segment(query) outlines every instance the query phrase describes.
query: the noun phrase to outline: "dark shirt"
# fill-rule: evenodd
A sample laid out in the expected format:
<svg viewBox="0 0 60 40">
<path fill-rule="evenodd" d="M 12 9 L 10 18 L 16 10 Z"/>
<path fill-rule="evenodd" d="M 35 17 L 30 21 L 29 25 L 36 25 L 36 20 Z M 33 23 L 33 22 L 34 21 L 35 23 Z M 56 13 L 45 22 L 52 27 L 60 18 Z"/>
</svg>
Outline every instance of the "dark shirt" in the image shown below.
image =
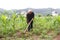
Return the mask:
<svg viewBox="0 0 60 40">
<path fill-rule="evenodd" d="M 33 11 L 30 15 L 28 12 L 26 16 L 27 20 L 27 24 L 28 23 L 30 22 L 33 17 L 34 19 L 34 14 Z"/>
</svg>

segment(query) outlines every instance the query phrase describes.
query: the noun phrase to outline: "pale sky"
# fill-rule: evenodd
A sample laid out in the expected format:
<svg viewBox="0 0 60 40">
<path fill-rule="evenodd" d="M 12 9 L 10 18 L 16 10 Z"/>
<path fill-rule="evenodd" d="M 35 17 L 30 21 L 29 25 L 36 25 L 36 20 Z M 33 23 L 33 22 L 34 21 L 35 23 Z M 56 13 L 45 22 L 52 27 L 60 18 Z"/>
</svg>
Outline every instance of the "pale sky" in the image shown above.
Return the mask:
<svg viewBox="0 0 60 40">
<path fill-rule="evenodd" d="M 60 0 L 0 0 L 0 8 L 7 9 L 7 10 L 14 9 L 18 9 L 31 8 L 60 8 Z"/>
</svg>

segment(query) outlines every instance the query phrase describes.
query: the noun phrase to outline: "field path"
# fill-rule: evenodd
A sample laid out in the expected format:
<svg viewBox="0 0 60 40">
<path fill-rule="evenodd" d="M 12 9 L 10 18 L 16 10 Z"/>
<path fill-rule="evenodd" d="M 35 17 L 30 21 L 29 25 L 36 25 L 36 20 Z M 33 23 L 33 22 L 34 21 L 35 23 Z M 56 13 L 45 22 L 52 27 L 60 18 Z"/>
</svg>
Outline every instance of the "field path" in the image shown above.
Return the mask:
<svg viewBox="0 0 60 40">
<path fill-rule="evenodd" d="M 56 36 L 53 40 L 60 40 L 60 34 Z"/>
</svg>

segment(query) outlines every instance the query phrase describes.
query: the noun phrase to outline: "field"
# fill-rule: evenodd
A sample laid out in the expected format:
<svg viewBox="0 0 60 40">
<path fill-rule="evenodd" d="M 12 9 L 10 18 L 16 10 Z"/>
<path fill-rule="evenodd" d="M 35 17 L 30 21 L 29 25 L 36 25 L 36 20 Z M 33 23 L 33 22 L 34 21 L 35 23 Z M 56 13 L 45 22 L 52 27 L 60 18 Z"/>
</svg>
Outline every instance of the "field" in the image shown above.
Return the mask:
<svg viewBox="0 0 60 40">
<path fill-rule="evenodd" d="M 33 31 L 28 32 L 24 33 L 23 33 L 27 26 L 26 19 L 23 15 L 19 15 L 13 14 L 11 16 L 9 15 L 5 15 L 1 14 L 0 17 L 0 40 L 52 40 L 58 35 L 60 35 L 60 16 L 53 16 L 55 17 L 51 16 L 45 16 L 43 17 L 35 16 L 34 21 L 33 27 Z"/>
</svg>

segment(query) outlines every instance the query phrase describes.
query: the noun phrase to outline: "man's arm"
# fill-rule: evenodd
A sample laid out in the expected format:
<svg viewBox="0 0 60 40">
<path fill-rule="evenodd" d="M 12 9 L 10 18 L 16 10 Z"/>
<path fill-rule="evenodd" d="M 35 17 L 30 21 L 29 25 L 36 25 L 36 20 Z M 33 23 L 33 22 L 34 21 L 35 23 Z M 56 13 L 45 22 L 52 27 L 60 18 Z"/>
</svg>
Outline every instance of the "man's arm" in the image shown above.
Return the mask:
<svg viewBox="0 0 60 40">
<path fill-rule="evenodd" d="M 34 11 L 33 13 L 32 17 L 33 15 L 32 19 L 34 19 Z"/>
</svg>

